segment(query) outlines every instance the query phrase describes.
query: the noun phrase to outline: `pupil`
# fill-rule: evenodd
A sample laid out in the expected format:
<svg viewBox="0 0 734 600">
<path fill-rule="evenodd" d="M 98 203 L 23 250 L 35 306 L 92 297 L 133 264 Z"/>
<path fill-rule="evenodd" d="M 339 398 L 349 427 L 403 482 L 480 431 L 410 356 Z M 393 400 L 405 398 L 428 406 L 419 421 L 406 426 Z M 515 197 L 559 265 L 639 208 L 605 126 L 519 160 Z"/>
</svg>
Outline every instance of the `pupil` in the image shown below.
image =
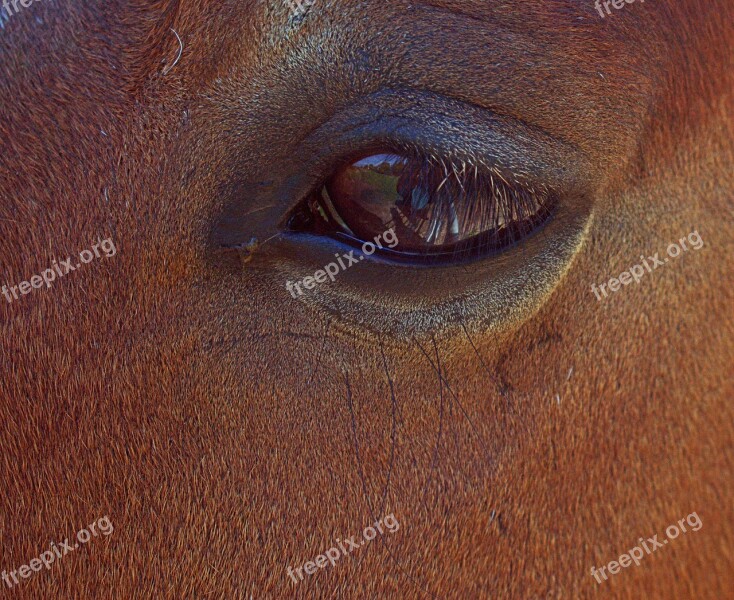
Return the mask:
<svg viewBox="0 0 734 600">
<path fill-rule="evenodd" d="M 399 191 L 399 181 L 408 163 L 408 159 L 394 155 L 380 154 L 367 157 L 342 169 L 325 185 L 331 200 L 339 215 L 349 215 L 348 226 L 358 238 L 369 239 L 391 227 L 393 219 L 393 211 L 403 198 Z"/>
</svg>

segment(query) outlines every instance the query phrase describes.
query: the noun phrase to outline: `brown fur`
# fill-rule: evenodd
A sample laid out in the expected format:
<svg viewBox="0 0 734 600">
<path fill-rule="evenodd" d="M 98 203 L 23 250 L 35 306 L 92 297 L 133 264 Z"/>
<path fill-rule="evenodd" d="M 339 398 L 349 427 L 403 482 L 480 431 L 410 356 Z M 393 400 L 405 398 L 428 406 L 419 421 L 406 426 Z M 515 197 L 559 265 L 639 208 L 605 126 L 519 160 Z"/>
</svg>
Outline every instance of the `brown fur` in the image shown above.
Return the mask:
<svg viewBox="0 0 734 600">
<path fill-rule="evenodd" d="M 638 1 L 601 20 L 589 0 L 376 2 L 318 0 L 302 22 L 289 20 L 285 1 L 47 2 L 24 9 L 0 29 L 0 283 L 16 283 L 110 235 L 117 252 L 11 304 L 0 297 L 1 570 L 16 568 L 105 514 L 116 528 L 4 594 L 25 597 L 399 598 L 577 597 L 728 598 L 733 551 L 732 405 L 734 122 L 732 53 L 734 10 L 727 0 Z M 264 238 L 310 184 L 312 160 L 331 143 L 303 145 L 339 112 L 348 124 L 360 99 L 393 88 L 396 111 L 414 100 L 409 88 L 430 90 L 541 128 L 574 149 L 578 159 L 562 165 L 577 172 L 578 215 L 550 226 L 542 244 L 472 268 L 415 275 L 417 293 L 398 277 L 369 266 L 340 280 L 336 294 L 318 301 L 294 302 L 283 288 L 287 275 L 323 266 L 320 254 L 279 238 L 262 246 L 245 266 L 217 246 L 228 219 L 260 208 L 234 228 Z M 697 228 L 706 245 L 599 303 L 588 290 Z M 285 573 L 393 511 L 401 528 L 294 586 Z M 695 510 L 704 526 L 597 586 L 590 572 Z M 544 266 L 518 288 L 516 275 L 532 264 Z"/>
</svg>

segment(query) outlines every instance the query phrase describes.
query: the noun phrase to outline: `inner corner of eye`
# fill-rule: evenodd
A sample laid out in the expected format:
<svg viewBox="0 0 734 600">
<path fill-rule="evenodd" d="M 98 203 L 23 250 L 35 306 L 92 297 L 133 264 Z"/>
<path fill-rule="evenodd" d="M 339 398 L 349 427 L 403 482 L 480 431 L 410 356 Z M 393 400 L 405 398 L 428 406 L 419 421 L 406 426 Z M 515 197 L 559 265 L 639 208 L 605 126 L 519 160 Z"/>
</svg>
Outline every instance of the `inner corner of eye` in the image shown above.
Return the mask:
<svg viewBox="0 0 734 600">
<path fill-rule="evenodd" d="M 502 249 L 526 237 L 549 217 L 552 197 L 545 185 L 528 186 L 497 169 L 460 161 L 379 151 L 338 167 L 299 207 L 290 223 L 293 228 L 329 235 L 344 235 L 357 241 L 369 240 L 386 231 L 393 229 L 400 242 L 389 251 L 395 255 L 451 259 L 459 255 L 481 254 Z"/>
</svg>

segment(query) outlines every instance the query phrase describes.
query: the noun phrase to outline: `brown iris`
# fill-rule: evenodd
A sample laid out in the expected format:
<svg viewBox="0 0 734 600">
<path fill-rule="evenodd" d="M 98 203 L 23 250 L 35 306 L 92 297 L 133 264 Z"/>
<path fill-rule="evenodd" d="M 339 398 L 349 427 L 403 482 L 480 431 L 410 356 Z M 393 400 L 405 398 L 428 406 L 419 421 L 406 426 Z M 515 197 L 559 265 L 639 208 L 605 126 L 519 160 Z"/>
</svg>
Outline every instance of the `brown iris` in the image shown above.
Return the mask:
<svg viewBox="0 0 734 600">
<path fill-rule="evenodd" d="M 550 213 L 551 196 L 546 189 L 534 189 L 495 169 L 425 157 L 402 156 L 394 154 L 374 154 L 339 169 L 308 202 L 306 207 L 290 222 L 298 225 L 295 229 L 309 229 L 360 242 L 369 241 L 389 229 L 393 229 L 400 243 L 388 253 L 393 257 L 421 258 L 431 260 L 473 256 L 501 250 L 524 238 L 546 220 Z"/>
</svg>

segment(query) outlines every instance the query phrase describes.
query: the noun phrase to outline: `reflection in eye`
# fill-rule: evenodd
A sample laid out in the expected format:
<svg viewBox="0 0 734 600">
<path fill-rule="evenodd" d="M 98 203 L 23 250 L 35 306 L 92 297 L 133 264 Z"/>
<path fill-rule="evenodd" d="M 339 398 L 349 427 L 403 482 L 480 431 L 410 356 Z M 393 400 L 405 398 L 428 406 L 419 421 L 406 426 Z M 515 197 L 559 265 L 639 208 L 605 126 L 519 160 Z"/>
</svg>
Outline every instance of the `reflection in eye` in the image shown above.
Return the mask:
<svg viewBox="0 0 734 600">
<path fill-rule="evenodd" d="M 371 239 L 392 227 L 400 243 L 388 253 L 389 257 L 424 262 L 454 261 L 500 251 L 525 238 L 549 218 L 554 204 L 554 196 L 547 188 L 535 189 L 519 182 L 494 168 L 472 166 L 466 163 L 456 164 L 433 158 L 405 156 L 393 154 L 375 154 L 341 168 L 294 215 L 290 223 L 292 229 L 307 230 L 357 242 Z"/>
</svg>

